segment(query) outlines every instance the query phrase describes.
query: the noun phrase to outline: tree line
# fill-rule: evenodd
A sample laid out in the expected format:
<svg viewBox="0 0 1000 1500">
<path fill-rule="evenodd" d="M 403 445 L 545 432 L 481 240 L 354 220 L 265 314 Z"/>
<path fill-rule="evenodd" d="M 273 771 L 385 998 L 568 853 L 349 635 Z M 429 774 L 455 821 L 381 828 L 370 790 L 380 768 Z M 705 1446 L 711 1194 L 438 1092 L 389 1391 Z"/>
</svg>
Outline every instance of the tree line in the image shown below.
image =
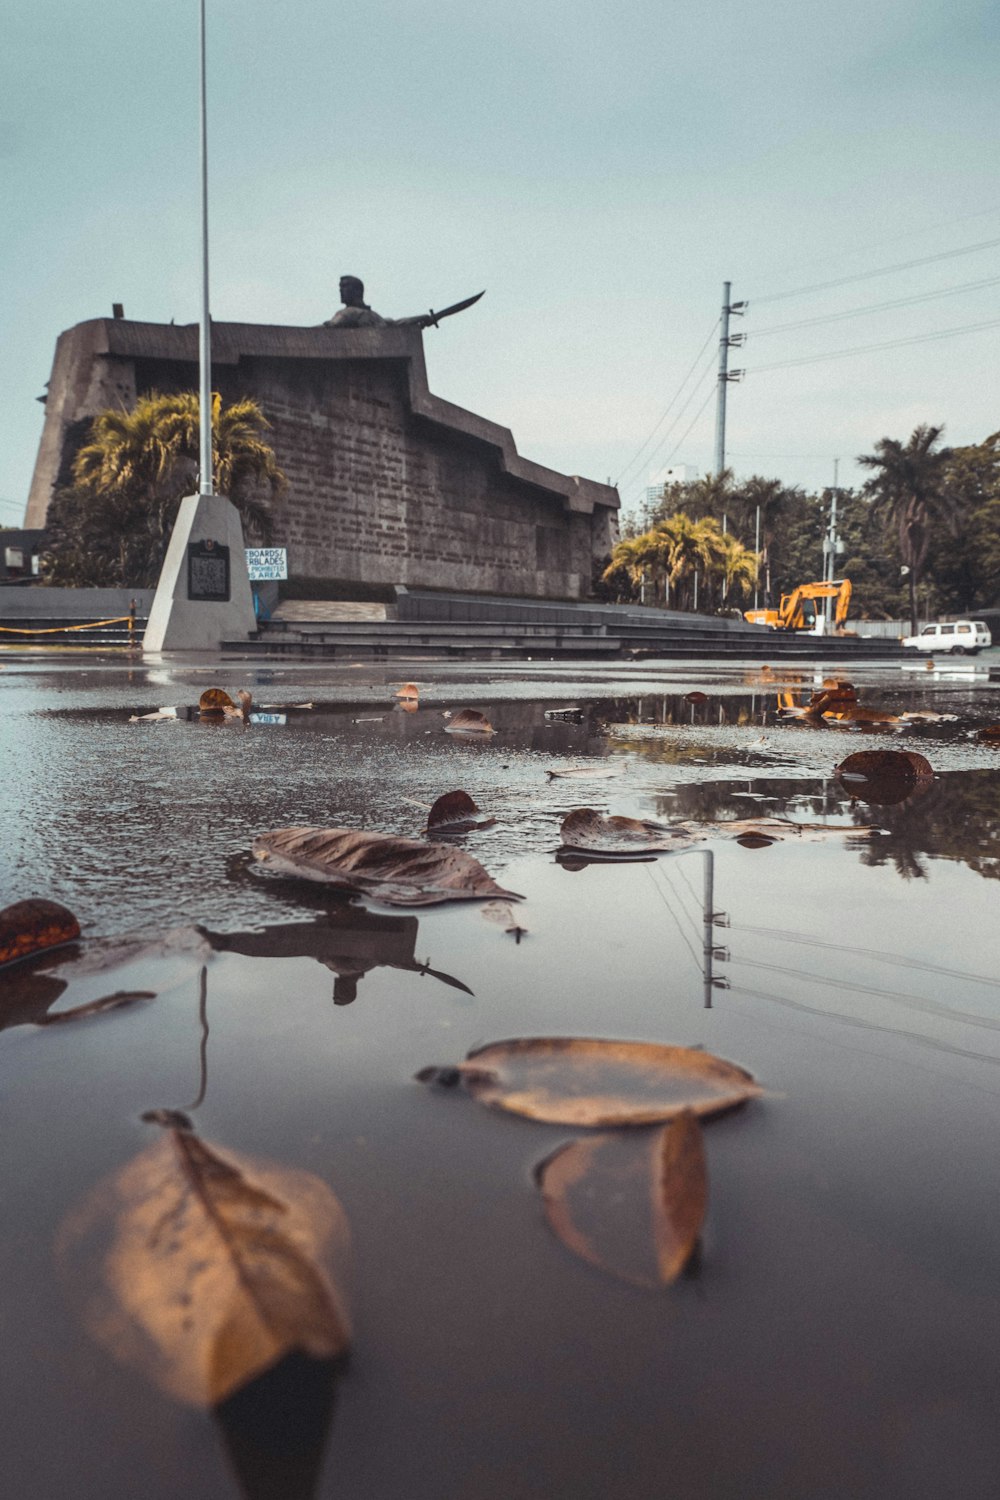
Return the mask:
<svg viewBox="0 0 1000 1500">
<path fill-rule="evenodd" d="M 837 530 L 844 550 L 838 554 L 835 573 L 852 579 L 855 612 L 867 619 L 909 618 L 915 632 L 919 616 L 969 615 L 1000 604 L 1000 431 L 971 446 L 943 447 L 943 427 L 922 424 L 904 441 L 884 437 L 857 460 L 870 476 L 861 488 L 837 490 Z M 756 588 L 759 604 L 770 607 L 799 584 L 820 579 L 832 490 L 812 493 L 757 474 L 738 482 L 730 470 L 686 483 L 668 485 L 657 503 L 639 516 L 625 517 L 622 537 L 606 563 L 599 586 L 605 598 L 705 611 L 748 607 Z"/>
</svg>

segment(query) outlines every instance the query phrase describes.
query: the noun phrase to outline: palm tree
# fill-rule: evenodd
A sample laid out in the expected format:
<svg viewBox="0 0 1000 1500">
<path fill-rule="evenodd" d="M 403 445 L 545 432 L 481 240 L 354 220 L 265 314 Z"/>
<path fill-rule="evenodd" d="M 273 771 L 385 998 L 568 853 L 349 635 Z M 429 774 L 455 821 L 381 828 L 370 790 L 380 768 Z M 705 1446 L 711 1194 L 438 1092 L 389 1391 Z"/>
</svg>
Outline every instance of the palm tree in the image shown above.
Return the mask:
<svg viewBox="0 0 1000 1500">
<path fill-rule="evenodd" d="M 912 635 L 918 631 L 917 587 L 929 548 L 931 520 L 942 520 L 954 533 L 960 514 L 960 503 L 946 483 L 952 453 L 936 447 L 944 427 L 922 424 L 916 427 L 905 445 L 898 440 L 885 438 L 876 443 L 874 454 L 858 456 L 858 463 L 874 472 L 863 489 L 872 499 L 871 514 L 897 535 L 901 561 L 907 572 Z"/>
</svg>

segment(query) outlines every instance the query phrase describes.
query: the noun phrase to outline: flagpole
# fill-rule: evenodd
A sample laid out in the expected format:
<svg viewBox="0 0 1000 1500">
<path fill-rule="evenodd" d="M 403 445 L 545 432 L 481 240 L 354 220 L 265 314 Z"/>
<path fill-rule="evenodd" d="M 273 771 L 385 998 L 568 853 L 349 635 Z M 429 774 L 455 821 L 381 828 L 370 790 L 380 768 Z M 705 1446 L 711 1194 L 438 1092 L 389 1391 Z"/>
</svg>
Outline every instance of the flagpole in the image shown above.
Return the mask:
<svg viewBox="0 0 1000 1500">
<path fill-rule="evenodd" d="M 206 0 L 200 0 L 200 134 L 201 190 L 202 289 L 199 342 L 200 495 L 208 496 L 214 495 L 213 478 L 211 347 L 211 325 L 209 307 L 208 206 L 206 75 Z"/>
</svg>

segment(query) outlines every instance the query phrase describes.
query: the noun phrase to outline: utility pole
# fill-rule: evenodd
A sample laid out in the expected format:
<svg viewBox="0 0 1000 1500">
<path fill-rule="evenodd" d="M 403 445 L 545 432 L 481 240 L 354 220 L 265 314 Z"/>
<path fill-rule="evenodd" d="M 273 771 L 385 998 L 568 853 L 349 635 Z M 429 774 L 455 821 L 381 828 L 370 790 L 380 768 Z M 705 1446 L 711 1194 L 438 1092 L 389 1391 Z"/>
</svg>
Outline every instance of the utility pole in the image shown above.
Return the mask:
<svg viewBox="0 0 1000 1500">
<path fill-rule="evenodd" d="M 728 353 L 730 347 L 742 345 L 746 338 L 746 333 L 730 334 L 729 325 L 731 315 L 742 316 L 747 304 L 743 301 L 730 303 L 731 282 L 726 281 L 723 286 L 723 293 L 720 328 L 715 451 L 715 474 L 720 477 L 725 469 L 725 447 L 726 397 L 728 384 L 739 381 L 745 372 L 741 369 L 730 371 L 728 367 Z M 726 516 L 722 530 L 726 530 Z"/>
</svg>

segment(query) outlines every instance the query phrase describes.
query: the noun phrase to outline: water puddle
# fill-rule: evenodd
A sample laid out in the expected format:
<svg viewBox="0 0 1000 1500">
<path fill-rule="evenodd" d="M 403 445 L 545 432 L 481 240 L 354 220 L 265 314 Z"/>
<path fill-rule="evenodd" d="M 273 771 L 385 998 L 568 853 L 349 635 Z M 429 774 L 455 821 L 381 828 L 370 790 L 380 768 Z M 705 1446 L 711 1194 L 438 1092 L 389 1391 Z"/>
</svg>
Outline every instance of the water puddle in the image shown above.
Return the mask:
<svg viewBox="0 0 1000 1500">
<path fill-rule="evenodd" d="M 571 681 L 422 682 L 416 712 L 399 712 L 389 683 L 289 672 L 262 703 L 316 702 L 257 724 L 128 723 L 159 704 L 191 705 L 209 679 L 188 671 L 159 682 L 44 672 L 0 685 L 11 741 L 0 805 L 4 902 L 42 895 L 70 906 L 84 929 L 76 943 L 0 973 L 0 1174 L 5 1466 L 10 1491 L 25 1500 L 78 1497 L 397 1497 L 570 1495 L 588 1500 L 652 1500 L 656 1497 L 991 1495 L 1000 1473 L 993 1400 L 1000 1244 L 994 1123 L 1000 1089 L 1000 759 L 975 733 L 1000 717 L 996 685 L 873 677 L 858 694 L 894 714 L 923 709 L 954 717 L 868 732 L 780 718 L 779 692 L 808 700 L 818 684 L 681 677 L 654 694 L 609 677 L 585 695 Z M 164 1393 L 135 1336 L 95 1334 L 108 1285 L 67 1252 L 111 1234 L 92 1206 L 109 1183 L 124 1196 L 129 1165 L 180 1130 L 258 1187 L 305 1177 L 336 1198 L 350 1226 L 352 1350 L 348 1361 L 295 1358 L 204 1410 Z M 465 1088 L 426 1087 L 413 1076 L 427 1066 L 455 1069 L 485 1044 L 518 1037 L 605 1037 L 700 1049 L 749 1071 L 765 1092 L 703 1126 L 710 1201 L 698 1255 L 676 1282 L 657 1292 L 632 1287 L 573 1255 L 546 1221 L 535 1169 L 583 1131 L 488 1109 Z M 249 858 L 255 834 L 311 822 L 419 837 L 431 803 L 460 786 L 496 824 L 450 838 L 524 899 L 520 942 L 468 902 L 410 910 L 348 900 L 317 884 L 269 874 Z M 557 857 L 561 818 L 577 807 L 697 828 L 691 847 L 630 862 Z M 853 751 L 918 749 L 936 776 L 898 802 L 868 800 L 834 770 Z M 465 705 L 487 712 L 497 734 L 472 742 L 445 733 L 443 712 Z M 819 830 L 741 843 L 727 825 L 768 818 Z M 609 1255 L 629 1235 L 613 1217 L 596 1226 Z"/>
</svg>

